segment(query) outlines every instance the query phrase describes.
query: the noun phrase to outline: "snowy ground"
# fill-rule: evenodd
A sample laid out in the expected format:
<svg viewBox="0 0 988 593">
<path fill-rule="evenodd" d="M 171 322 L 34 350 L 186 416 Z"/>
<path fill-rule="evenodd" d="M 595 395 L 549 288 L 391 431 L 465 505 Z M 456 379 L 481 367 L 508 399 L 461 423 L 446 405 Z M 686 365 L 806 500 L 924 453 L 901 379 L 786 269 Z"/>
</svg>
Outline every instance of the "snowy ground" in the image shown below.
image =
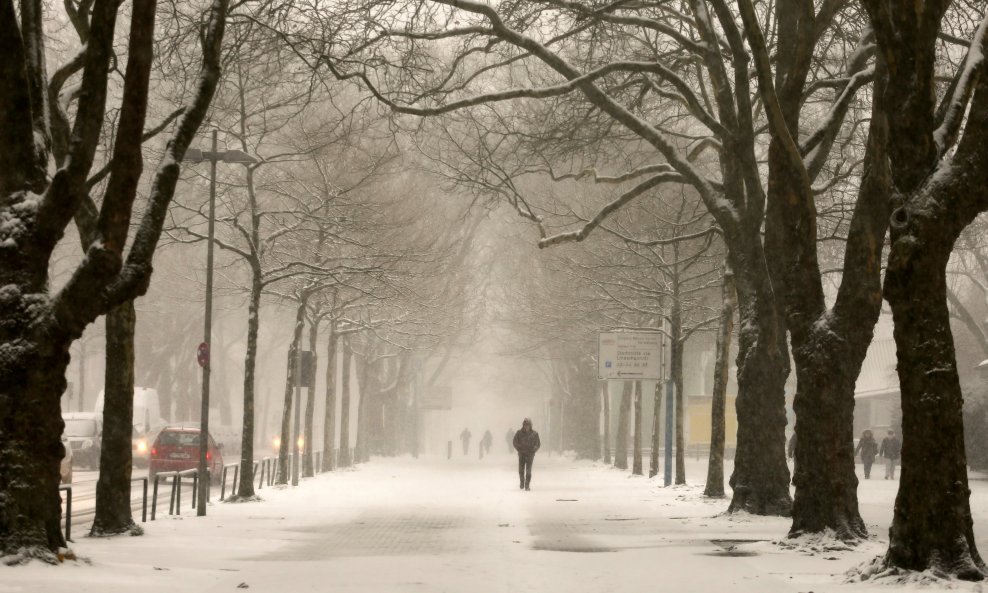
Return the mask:
<svg viewBox="0 0 988 593">
<path fill-rule="evenodd" d="M 674 591 L 678 593 L 720 591 L 745 593 L 918 590 L 981 590 L 979 585 L 917 581 L 904 586 L 885 583 L 845 583 L 844 571 L 884 552 L 897 482 L 871 479 L 858 487 L 863 513 L 874 538 L 853 550 L 788 549 L 777 544 L 788 528 L 788 521 L 749 516 L 725 518 L 726 500 L 705 500 L 701 494 L 706 465 L 690 459 L 690 486 L 661 488 L 661 476 L 651 480 L 595 464 L 538 455 L 531 492 L 518 491 L 513 457 L 493 455 L 484 460 L 378 459 L 355 470 L 320 475 L 293 489 L 262 489 L 263 502 L 243 504 L 212 503 L 204 519 L 191 512 L 145 524 L 146 536 L 97 539 L 77 535 L 73 550 L 87 560 L 58 566 L 0 567 L 0 592 L 41 591 L 54 593 L 113 592 L 172 593 L 232 591 L 239 587 L 264 592 L 360 592 L 541 593 Z M 988 519 L 988 482 L 974 478 L 972 501 L 977 531 Z M 979 537 L 980 550 L 988 550 L 988 541 Z"/>
</svg>

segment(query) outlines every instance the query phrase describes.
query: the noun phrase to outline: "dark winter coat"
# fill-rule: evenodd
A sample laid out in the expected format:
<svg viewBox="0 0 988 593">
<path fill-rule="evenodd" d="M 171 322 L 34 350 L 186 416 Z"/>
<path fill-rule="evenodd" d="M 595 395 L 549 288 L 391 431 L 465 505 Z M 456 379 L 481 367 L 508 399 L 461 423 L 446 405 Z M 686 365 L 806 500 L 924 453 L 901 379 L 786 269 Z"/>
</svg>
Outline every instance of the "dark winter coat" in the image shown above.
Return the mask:
<svg viewBox="0 0 988 593">
<path fill-rule="evenodd" d="M 855 451 L 855 455 L 860 454 L 860 457 L 863 462 L 873 462 L 878 452 L 878 445 L 873 437 L 865 437 L 860 439 Z"/>
<path fill-rule="evenodd" d="M 889 459 L 898 459 L 901 452 L 901 442 L 897 437 L 893 436 L 889 437 L 885 437 L 881 443 L 880 454 L 883 457 Z"/>
<path fill-rule="evenodd" d="M 541 445 L 539 436 L 537 432 L 530 429 L 526 430 L 523 428 L 516 432 L 513 439 L 513 445 L 520 455 L 534 455 Z"/>
</svg>

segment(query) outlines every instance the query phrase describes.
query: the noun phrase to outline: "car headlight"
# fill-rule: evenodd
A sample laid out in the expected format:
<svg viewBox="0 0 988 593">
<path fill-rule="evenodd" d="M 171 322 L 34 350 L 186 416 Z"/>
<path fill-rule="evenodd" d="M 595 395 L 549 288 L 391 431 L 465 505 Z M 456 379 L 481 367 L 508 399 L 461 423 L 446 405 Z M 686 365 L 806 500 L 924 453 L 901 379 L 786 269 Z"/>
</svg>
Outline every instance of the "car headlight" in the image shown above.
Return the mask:
<svg viewBox="0 0 988 593">
<path fill-rule="evenodd" d="M 146 453 L 148 448 L 147 445 L 146 441 L 142 439 L 137 442 L 136 447 L 137 451 L 142 454 Z"/>
</svg>

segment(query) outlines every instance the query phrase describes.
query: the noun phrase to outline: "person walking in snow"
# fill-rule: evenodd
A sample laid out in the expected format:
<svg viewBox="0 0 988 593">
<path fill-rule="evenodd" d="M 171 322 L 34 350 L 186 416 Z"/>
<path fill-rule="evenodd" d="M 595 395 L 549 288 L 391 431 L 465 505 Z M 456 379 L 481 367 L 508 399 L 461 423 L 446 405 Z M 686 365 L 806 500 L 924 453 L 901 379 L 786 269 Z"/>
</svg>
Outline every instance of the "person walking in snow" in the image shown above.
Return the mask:
<svg viewBox="0 0 988 593">
<path fill-rule="evenodd" d="M 462 443 L 463 454 L 466 455 L 468 454 L 470 440 L 472 435 L 468 428 L 464 428 L 460 435 L 460 439 Z"/>
<path fill-rule="evenodd" d="M 484 434 L 481 441 L 481 447 L 484 452 L 484 454 L 489 455 L 492 446 L 493 438 L 492 434 L 489 430 L 485 430 Z"/>
<path fill-rule="evenodd" d="M 528 417 L 523 420 L 522 428 L 515 433 L 512 442 L 513 446 L 518 453 L 519 465 L 519 469 L 520 489 L 530 490 L 530 485 L 532 473 L 532 466 L 535 454 L 541 446 L 539 435 L 532 427 L 532 422 Z"/>
<path fill-rule="evenodd" d="M 865 429 L 855 449 L 855 455 L 859 454 L 864 467 L 864 474 L 866 479 L 870 479 L 870 472 L 874 461 L 878 452 L 878 444 L 874 439 L 872 431 Z"/>
<path fill-rule="evenodd" d="M 885 479 L 895 479 L 895 469 L 897 461 L 901 453 L 901 442 L 896 436 L 895 431 L 889 430 L 886 437 L 882 440 L 879 453 L 885 460 L 886 468 Z"/>
<path fill-rule="evenodd" d="M 508 451 L 510 453 L 513 449 L 513 441 L 514 435 L 516 431 L 512 428 L 509 428 L 506 433 L 505 437 Z"/>
</svg>

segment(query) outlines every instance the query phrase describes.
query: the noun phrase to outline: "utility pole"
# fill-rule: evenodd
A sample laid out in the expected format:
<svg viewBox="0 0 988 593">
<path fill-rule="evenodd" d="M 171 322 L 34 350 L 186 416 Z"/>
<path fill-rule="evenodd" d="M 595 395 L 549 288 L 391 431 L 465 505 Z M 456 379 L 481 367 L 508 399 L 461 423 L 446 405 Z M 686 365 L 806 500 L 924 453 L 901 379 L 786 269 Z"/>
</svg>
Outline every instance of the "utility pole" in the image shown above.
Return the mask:
<svg viewBox="0 0 988 593">
<path fill-rule="evenodd" d="M 207 464 L 209 425 L 209 408 L 211 357 L 208 350 L 211 342 L 212 300 L 215 221 L 216 163 L 216 158 L 210 158 L 210 182 L 207 242 L 207 264 L 203 343 L 205 344 L 207 355 L 202 366 L 202 379 L 199 451 L 197 506 L 197 516 L 205 516 L 208 490 L 210 486 Z M 217 129 L 212 132 L 211 152 L 214 156 L 217 151 Z"/>
<path fill-rule="evenodd" d="M 219 160 L 230 163 L 241 163 L 247 165 L 258 161 L 241 150 L 217 151 L 217 141 L 218 131 L 214 128 L 211 138 L 211 151 L 205 153 L 199 149 L 188 149 L 183 159 L 186 162 L 198 163 L 208 159 L 210 163 L 210 186 L 208 216 L 207 247 L 207 266 L 204 320 L 204 338 L 199 347 L 198 361 L 202 369 L 199 459 L 198 467 L 197 516 L 205 516 L 209 487 L 209 478 L 207 464 L 209 437 L 209 407 L 211 360 L 210 346 L 211 340 L 213 272 L 214 252 L 216 181 L 216 165 Z"/>
</svg>

